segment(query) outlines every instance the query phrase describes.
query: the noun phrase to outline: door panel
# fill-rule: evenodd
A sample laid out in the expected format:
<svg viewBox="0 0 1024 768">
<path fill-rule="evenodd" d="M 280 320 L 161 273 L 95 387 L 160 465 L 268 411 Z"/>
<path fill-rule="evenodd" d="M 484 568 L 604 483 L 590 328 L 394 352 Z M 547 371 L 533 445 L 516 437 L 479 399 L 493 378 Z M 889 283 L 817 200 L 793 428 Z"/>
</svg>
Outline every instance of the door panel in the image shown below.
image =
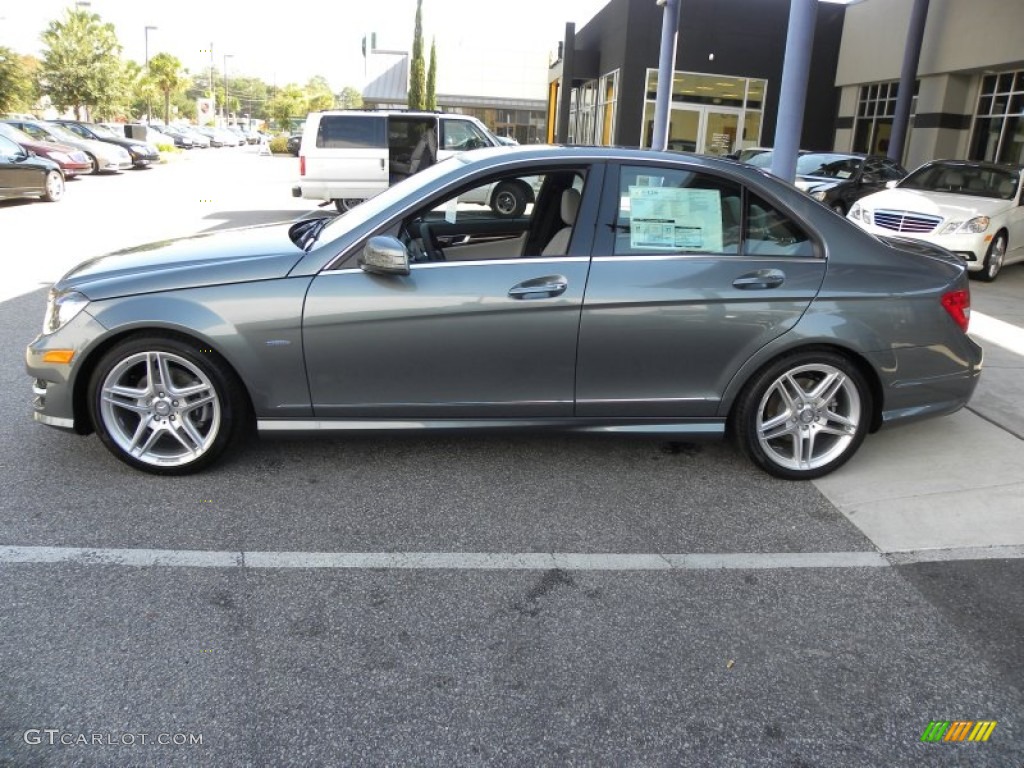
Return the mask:
<svg viewBox="0 0 1024 768">
<path fill-rule="evenodd" d="M 316 277 L 307 297 L 304 321 L 304 341 L 315 415 L 319 417 L 426 418 L 462 418 L 571 416 L 573 407 L 576 341 L 589 259 L 588 258 L 412 265 L 410 276 L 374 276 L 355 269 Z M 510 295 L 515 288 L 532 281 L 543 284 L 565 282 L 565 289 Z"/>
<path fill-rule="evenodd" d="M 826 272 L 814 241 L 800 225 L 768 202 L 744 190 L 737 182 L 711 173 L 637 164 L 610 169 L 599 220 L 616 222 L 597 243 L 581 317 L 576 394 L 578 416 L 714 417 L 727 384 L 752 354 L 794 326 L 817 293 Z"/>
</svg>

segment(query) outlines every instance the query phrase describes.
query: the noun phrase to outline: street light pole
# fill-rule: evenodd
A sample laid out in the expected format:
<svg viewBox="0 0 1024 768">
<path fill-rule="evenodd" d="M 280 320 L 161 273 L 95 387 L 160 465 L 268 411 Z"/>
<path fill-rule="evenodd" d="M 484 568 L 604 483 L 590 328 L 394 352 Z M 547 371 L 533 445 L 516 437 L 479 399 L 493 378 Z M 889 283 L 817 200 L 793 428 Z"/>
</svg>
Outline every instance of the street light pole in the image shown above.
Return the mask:
<svg viewBox="0 0 1024 768">
<path fill-rule="evenodd" d="M 144 27 L 145 45 L 145 65 L 146 77 L 148 78 L 150 74 L 149 65 L 148 40 L 148 35 L 151 30 L 155 31 L 155 30 L 159 29 L 155 26 L 150 26 L 148 25 Z M 146 95 L 147 97 L 147 125 L 151 124 L 151 103 L 150 90 L 147 83 Z"/>
<path fill-rule="evenodd" d="M 224 97 L 224 105 L 222 115 L 225 120 L 225 127 L 227 122 L 228 110 L 228 82 L 227 59 L 233 57 L 233 54 L 224 54 L 224 88 L 225 92 Z"/>
</svg>

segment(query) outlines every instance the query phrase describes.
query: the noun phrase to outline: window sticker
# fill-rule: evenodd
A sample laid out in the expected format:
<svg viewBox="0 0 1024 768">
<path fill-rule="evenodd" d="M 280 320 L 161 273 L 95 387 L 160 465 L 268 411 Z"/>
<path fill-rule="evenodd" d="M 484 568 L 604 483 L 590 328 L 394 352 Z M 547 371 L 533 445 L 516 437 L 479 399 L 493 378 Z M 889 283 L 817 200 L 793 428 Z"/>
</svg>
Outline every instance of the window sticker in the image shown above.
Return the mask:
<svg viewBox="0 0 1024 768">
<path fill-rule="evenodd" d="M 722 252 L 723 246 L 721 194 L 717 190 L 630 186 L 629 193 L 631 215 L 630 228 L 630 245 L 632 249 L 671 250 Z"/>
<path fill-rule="evenodd" d="M 459 197 L 448 200 L 445 210 L 445 217 L 446 223 L 456 224 L 459 201 Z"/>
</svg>

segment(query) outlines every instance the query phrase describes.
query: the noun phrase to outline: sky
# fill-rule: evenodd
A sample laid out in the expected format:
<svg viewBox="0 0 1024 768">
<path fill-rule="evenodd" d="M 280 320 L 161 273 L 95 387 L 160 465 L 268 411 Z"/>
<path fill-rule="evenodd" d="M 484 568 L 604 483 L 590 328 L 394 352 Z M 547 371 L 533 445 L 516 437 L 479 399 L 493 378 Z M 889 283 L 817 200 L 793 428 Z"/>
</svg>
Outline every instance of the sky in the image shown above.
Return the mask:
<svg viewBox="0 0 1024 768">
<path fill-rule="evenodd" d="M 412 42 L 416 0 L 294 0 L 274 3 L 185 0 L 90 0 L 88 9 L 114 25 L 126 59 L 145 60 L 146 26 L 158 27 L 147 34 L 149 55 L 164 51 L 176 55 L 192 73 L 210 67 L 212 42 L 214 66 L 221 73 L 226 62 L 230 76 L 258 76 L 270 84 L 304 83 L 313 75 L 324 75 L 336 93 L 347 85 L 362 89 L 365 75 L 360 41 L 368 32 L 376 32 L 378 48 L 409 50 Z M 439 63 L 439 93 L 465 93 L 472 79 L 499 68 L 520 67 L 535 56 L 542 60 L 542 69 L 564 35 L 566 21 L 581 27 L 609 0 L 423 0 L 425 55 L 429 55 L 430 38 L 436 37 Z M 76 3 L 65 0 L 0 0 L 0 44 L 22 53 L 41 54 L 40 32 Z M 546 99 L 541 81 L 539 94 L 531 91 L 532 98 Z"/>
</svg>

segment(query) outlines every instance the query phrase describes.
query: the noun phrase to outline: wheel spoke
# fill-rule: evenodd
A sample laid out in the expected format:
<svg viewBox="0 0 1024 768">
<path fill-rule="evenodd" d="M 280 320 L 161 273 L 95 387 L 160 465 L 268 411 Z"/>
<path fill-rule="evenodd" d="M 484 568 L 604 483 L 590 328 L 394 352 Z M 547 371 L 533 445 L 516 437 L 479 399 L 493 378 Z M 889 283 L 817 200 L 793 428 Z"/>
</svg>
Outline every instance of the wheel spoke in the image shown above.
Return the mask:
<svg viewBox="0 0 1024 768">
<path fill-rule="evenodd" d="M 168 364 L 168 356 L 162 353 L 155 353 L 159 375 L 159 387 L 165 393 L 170 392 L 173 382 Z"/>
<path fill-rule="evenodd" d="M 788 410 L 763 423 L 760 427 L 760 433 L 763 440 L 772 440 L 790 433 L 792 429 L 790 422 L 792 415 Z"/>
<path fill-rule="evenodd" d="M 202 441 L 193 439 L 193 435 L 185 428 L 183 422 L 177 422 L 167 430 L 190 454 L 194 454 L 202 448 Z M 191 438 L 194 442 L 189 442 Z M 185 435 L 181 434 L 185 431 Z"/>
<path fill-rule="evenodd" d="M 827 374 L 818 385 L 809 393 L 811 399 L 815 402 L 816 406 L 820 407 L 829 403 L 846 383 L 846 377 L 838 371 Z"/>
<path fill-rule="evenodd" d="M 857 425 L 854 420 L 830 410 L 826 410 L 824 414 L 826 419 L 826 424 L 829 425 L 834 422 L 839 424 L 844 431 L 843 434 L 854 434 Z"/>
<path fill-rule="evenodd" d="M 119 399 L 110 394 L 105 392 L 103 395 L 103 401 L 109 403 L 118 408 L 141 414 L 149 414 L 151 410 L 149 406 L 137 402 Z"/>
<path fill-rule="evenodd" d="M 202 382 L 198 382 L 187 386 L 178 388 L 168 385 L 168 391 L 175 396 L 180 397 L 189 397 L 193 395 L 205 392 L 209 392 L 210 388 L 208 384 Z"/>
<path fill-rule="evenodd" d="M 182 415 L 189 413 L 202 406 L 204 406 L 215 401 L 217 396 L 211 391 L 207 391 L 207 393 L 195 400 L 190 401 L 182 406 L 181 411 Z"/>
<path fill-rule="evenodd" d="M 136 438 L 133 442 L 133 447 L 130 452 L 137 457 L 141 457 L 147 453 L 159 439 L 162 429 L 153 426 L 151 420 L 146 420 L 140 423 L 140 430 L 136 430 Z M 151 428 L 151 430 L 145 442 L 140 446 L 136 445 L 137 439 L 141 437 L 140 431 L 143 426 Z"/>
</svg>

